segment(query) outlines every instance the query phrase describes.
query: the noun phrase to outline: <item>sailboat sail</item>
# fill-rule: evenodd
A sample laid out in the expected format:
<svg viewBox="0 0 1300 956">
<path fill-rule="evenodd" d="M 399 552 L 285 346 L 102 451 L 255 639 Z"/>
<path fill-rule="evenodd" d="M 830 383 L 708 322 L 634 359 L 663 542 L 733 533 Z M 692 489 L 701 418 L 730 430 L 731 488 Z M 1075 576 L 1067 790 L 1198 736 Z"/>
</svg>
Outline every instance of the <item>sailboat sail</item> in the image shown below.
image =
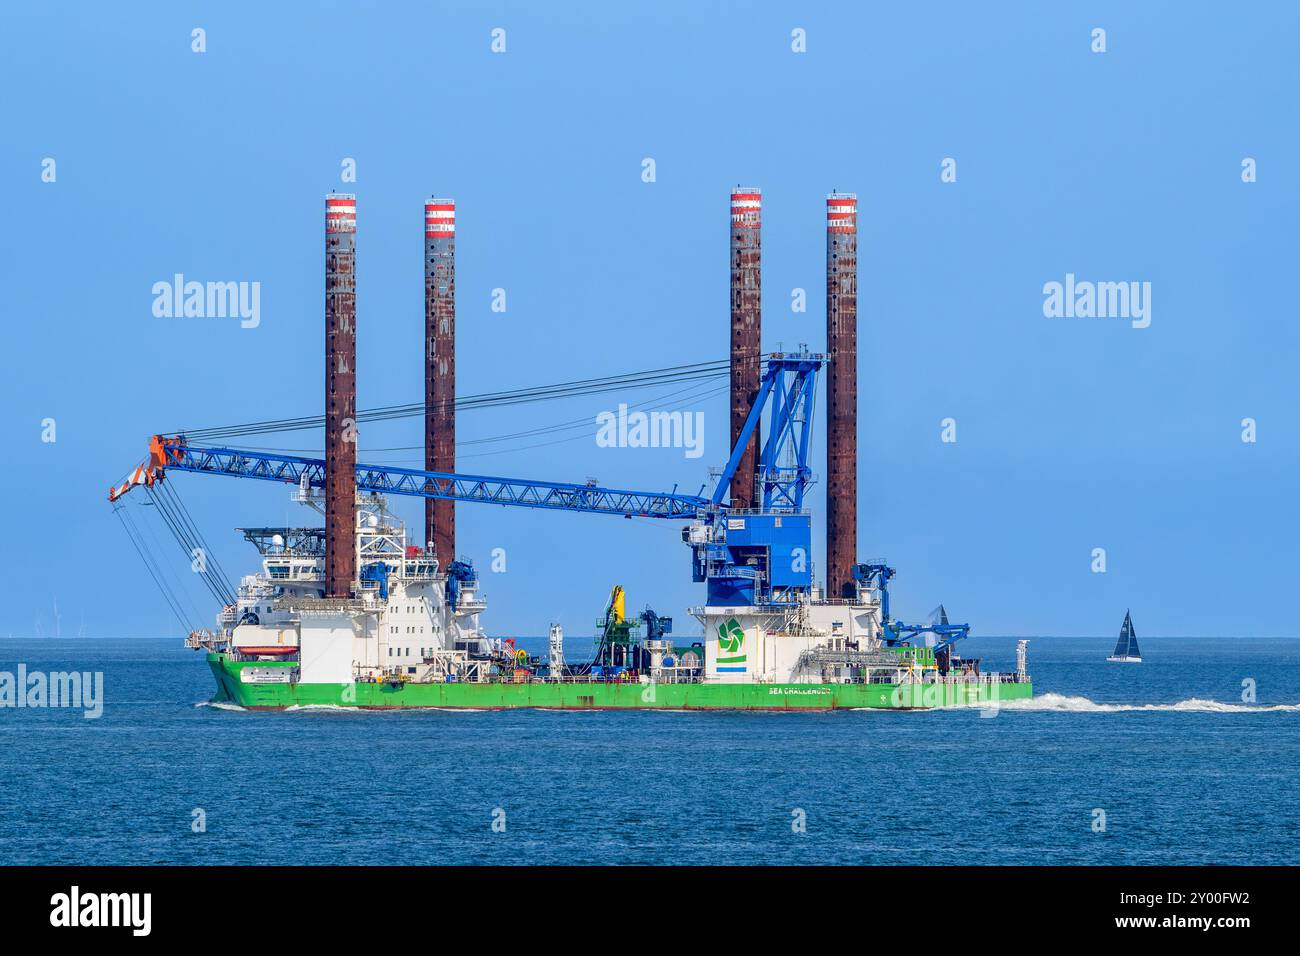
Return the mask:
<svg viewBox="0 0 1300 956">
<path fill-rule="evenodd" d="M 1140 652 L 1131 619 L 1130 613 L 1126 611 L 1126 616 L 1111 660 L 1140 659 Z"/>
<path fill-rule="evenodd" d="M 1113 655 L 1116 657 L 1123 657 L 1128 656 L 1128 649 L 1130 637 L 1130 630 L 1131 624 L 1129 616 L 1126 615 Z"/>
</svg>

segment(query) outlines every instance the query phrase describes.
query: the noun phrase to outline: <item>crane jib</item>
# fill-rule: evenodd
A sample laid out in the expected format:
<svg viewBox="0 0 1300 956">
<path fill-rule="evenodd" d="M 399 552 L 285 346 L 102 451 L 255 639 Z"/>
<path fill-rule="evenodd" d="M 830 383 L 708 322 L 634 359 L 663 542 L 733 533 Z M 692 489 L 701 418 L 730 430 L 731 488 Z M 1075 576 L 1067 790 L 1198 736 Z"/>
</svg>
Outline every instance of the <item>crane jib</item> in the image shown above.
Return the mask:
<svg viewBox="0 0 1300 956">
<path fill-rule="evenodd" d="M 692 519 L 702 511 L 719 511 L 707 498 L 670 492 L 653 492 L 606 488 L 590 483 L 579 484 L 487 476 L 444 473 L 358 463 L 356 467 L 357 490 L 417 497 L 637 517 Z M 150 464 L 140 468 L 114 498 L 134 484 L 151 484 L 167 470 L 260 479 L 320 489 L 325 485 L 325 464 L 323 460 L 221 447 L 194 446 L 178 438 L 155 438 Z"/>
<path fill-rule="evenodd" d="M 433 499 L 487 503 L 555 510 L 670 519 L 716 518 L 730 509 L 722 500 L 751 436 L 757 433 L 765 411 L 771 418 L 759 457 L 755 488 L 762 511 L 803 512 L 805 494 L 813 479 L 810 463 L 812 413 L 817 374 L 826 363 L 825 355 L 805 352 L 769 354 L 759 389 L 742 432 L 712 496 L 605 488 L 590 482 L 579 484 L 425 471 L 389 466 L 356 464 L 357 490 Z M 153 436 L 148 460 L 135 468 L 122 484 L 111 487 L 108 498 L 114 502 L 137 484 L 151 486 L 170 469 L 292 483 L 309 488 L 325 488 L 325 461 L 277 453 L 192 444 L 184 435 Z"/>
</svg>

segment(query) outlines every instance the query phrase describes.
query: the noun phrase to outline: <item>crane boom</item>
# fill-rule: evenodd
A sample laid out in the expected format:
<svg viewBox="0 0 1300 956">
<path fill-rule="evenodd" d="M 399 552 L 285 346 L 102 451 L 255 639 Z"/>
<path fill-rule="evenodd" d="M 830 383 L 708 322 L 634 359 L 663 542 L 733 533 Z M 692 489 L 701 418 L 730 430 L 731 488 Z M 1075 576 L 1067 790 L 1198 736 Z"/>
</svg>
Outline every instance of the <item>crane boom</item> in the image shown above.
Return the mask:
<svg viewBox="0 0 1300 956">
<path fill-rule="evenodd" d="M 693 519 L 702 511 L 726 510 L 703 497 L 672 492 L 645 492 L 601 487 L 592 482 L 580 484 L 437 472 L 357 463 L 356 468 L 357 490 L 416 497 L 636 517 Z M 151 441 L 149 461 L 137 467 L 123 484 L 110 488 L 109 501 L 115 501 L 137 484 L 153 485 L 169 470 L 252 478 L 324 489 L 325 460 L 221 447 L 191 446 L 183 436 L 154 436 Z"/>
<path fill-rule="evenodd" d="M 722 501 L 746 444 L 758 428 L 764 408 L 770 406 L 772 423 L 760 457 L 757 493 L 764 510 L 800 512 L 813 475 L 808 463 L 813 399 L 817 372 L 826 363 L 825 355 L 805 353 L 772 353 L 745 426 L 711 498 L 670 492 L 649 492 L 599 487 L 594 481 L 581 484 L 439 472 L 357 463 L 357 490 L 422 498 L 486 503 L 564 511 L 672 519 L 717 518 L 727 512 L 730 506 Z M 149 459 L 135 468 L 122 484 L 109 488 L 109 501 L 115 501 L 137 485 L 153 485 L 168 469 L 258 479 L 324 488 L 325 461 L 276 453 L 191 444 L 184 435 L 156 435 L 151 439 Z"/>
</svg>

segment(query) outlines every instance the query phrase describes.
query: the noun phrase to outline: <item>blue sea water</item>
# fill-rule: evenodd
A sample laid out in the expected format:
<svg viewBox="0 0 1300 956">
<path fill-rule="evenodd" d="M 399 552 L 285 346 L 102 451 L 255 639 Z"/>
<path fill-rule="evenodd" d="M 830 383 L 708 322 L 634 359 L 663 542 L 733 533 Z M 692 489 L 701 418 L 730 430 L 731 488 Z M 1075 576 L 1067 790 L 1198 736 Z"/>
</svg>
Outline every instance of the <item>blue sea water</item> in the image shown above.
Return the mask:
<svg viewBox="0 0 1300 956">
<path fill-rule="evenodd" d="M 1107 664 L 1114 638 L 1041 638 L 1030 643 L 1037 700 L 987 717 L 977 710 L 895 713 L 862 711 L 815 714 L 611 712 L 246 712 L 204 705 L 213 683 L 201 656 L 164 640 L 0 640 L 0 669 L 103 671 L 104 715 L 88 721 L 76 710 L 0 708 L 0 864 L 294 863 L 319 864 L 608 863 L 789 864 L 1294 864 L 1300 862 L 1300 639 L 1142 639 L 1142 665 Z M 975 638 L 964 649 L 991 669 L 1013 668 L 1014 638 Z M 1254 682 L 1256 701 L 1243 703 L 1243 681 Z M 193 832 L 199 809 L 207 832 Z"/>
</svg>

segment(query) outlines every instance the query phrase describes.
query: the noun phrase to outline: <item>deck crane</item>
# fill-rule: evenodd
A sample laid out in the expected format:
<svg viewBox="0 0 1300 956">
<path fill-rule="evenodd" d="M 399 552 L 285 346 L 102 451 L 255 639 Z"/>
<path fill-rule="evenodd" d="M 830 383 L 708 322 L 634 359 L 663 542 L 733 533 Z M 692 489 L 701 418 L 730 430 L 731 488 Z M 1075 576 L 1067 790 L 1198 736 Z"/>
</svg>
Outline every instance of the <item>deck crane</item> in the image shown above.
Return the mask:
<svg viewBox="0 0 1300 956">
<path fill-rule="evenodd" d="M 729 506 L 722 500 L 741 455 L 734 451 L 711 498 L 677 492 L 650 492 L 601 487 L 592 480 L 581 484 L 502 477 L 434 472 L 384 465 L 356 464 L 357 490 L 447 500 L 635 517 L 688 519 L 725 514 Z M 826 361 L 821 355 L 776 353 L 768 358 L 767 371 L 737 447 L 750 440 L 770 397 L 772 405 L 770 435 L 764 446 L 759 477 L 765 511 L 802 510 L 804 494 L 812 479 L 808 462 L 811 404 L 817 369 Z M 322 459 L 191 443 L 183 433 L 173 436 L 155 435 L 150 440 L 148 460 L 135 467 L 123 483 L 109 488 L 109 501 L 117 501 L 134 487 L 162 481 L 169 470 L 274 481 L 314 489 L 324 488 L 325 463 Z M 794 406 L 802 401 L 808 406 L 806 416 L 798 422 Z"/>
<path fill-rule="evenodd" d="M 910 624 L 894 620 L 890 612 L 888 582 L 896 574 L 895 569 L 883 563 L 863 563 L 855 566 L 853 575 L 864 587 L 878 593 L 881 610 L 882 638 L 888 646 L 900 646 L 925 644 L 932 647 L 945 668 L 952 659 L 952 649 L 956 642 L 969 637 L 970 627 L 969 623 L 955 624 L 949 622 L 946 611 L 941 604 L 937 611 L 938 620 L 927 624 Z"/>
<path fill-rule="evenodd" d="M 688 520 L 682 536 L 694 552 L 694 580 L 708 583 L 710 603 L 723 599 L 743 603 L 792 603 L 812 589 L 811 521 L 803 502 L 813 478 L 809 462 L 816 377 L 827 358 L 807 351 L 770 354 L 766 360 L 766 368 L 748 418 L 712 495 L 641 491 L 603 487 L 591 480 L 583 484 L 436 472 L 359 463 L 355 466 L 357 491 L 583 513 Z M 269 452 L 196 444 L 181 435 L 151 437 L 148 461 L 137 466 L 124 482 L 109 489 L 109 500 L 116 502 L 137 485 L 152 487 L 174 471 L 248 478 L 298 485 L 305 492 L 324 488 L 326 468 L 324 460 Z M 723 499 L 742 458 L 740 451 L 750 440 L 766 413 L 768 426 L 755 474 L 757 508 L 736 514 Z"/>
<path fill-rule="evenodd" d="M 826 363 L 826 355 L 805 351 L 770 354 L 750 413 L 711 496 L 608 488 L 591 481 L 582 484 L 428 471 L 384 465 L 356 464 L 356 488 L 365 492 L 562 511 L 687 521 L 682 538 L 692 548 L 694 581 L 706 583 L 708 604 L 789 606 L 809 595 L 813 588 L 811 522 L 804 500 L 814 479 L 810 464 L 812 424 L 817 376 Z M 108 492 L 114 503 L 139 484 L 151 487 L 173 471 L 256 479 L 300 486 L 305 491 L 325 488 L 325 462 L 320 459 L 194 443 L 181 434 L 151 437 L 148 458 Z M 864 585 L 875 583 L 880 591 L 888 642 L 910 644 L 923 632 L 940 634 L 945 646 L 969 633 L 968 625 L 913 626 L 891 621 L 888 614 L 887 581 L 894 571 L 882 565 L 858 565 Z M 768 422 L 755 473 L 755 508 L 740 511 L 724 500 L 744 451 L 765 416 Z"/>
<path fill-rule="evenodd" d="M 435 472 L 357 463 L 356 486 L 359 491 L 449 500 L 639 517 L 690 518 L 710 503 L 705 498 L 673 492 L 644 492 L 605 488 L 590 482 L 578 484 Z M 110 488 L 109 501 L 116 501 L 137 485 L 151 485 L 163 479 L 169 470 L 276 481 L 316 490 L 325 487 L 325 461 L 276 453 L 189 444 L 184 436 L 155 436 L 151 439 L 149 460 L 136 468 L 122 485 Z"/>
</svg>

